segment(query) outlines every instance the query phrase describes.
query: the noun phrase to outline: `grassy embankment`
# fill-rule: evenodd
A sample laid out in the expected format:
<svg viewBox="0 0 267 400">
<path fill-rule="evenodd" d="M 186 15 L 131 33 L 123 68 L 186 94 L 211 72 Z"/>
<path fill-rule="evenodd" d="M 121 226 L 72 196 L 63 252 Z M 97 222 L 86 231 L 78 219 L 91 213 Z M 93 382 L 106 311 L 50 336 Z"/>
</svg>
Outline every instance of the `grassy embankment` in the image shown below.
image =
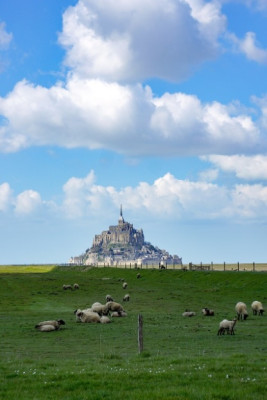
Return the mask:
<svg viewBox="0 0 267 400">
<path fill-rule="evenodd" d="M 224 318 L 234 318 L 234 306 L 237 301 L 245 301 L 250 308 L 251 301 L 258 299 L 267 305 L 267 273 L 208 272 L 143 270 L 141 279 L 136 279 L 136 271 L 127 269 L 75 267 L 48 268 L 34 266 L 34 270 L 27 269 L 26 273 L 18 273 L 15 266 L 12 274 L 0 267 L 1 318 L 0 399 L 63 400 L 104 399 L 133 400 L 160 399 L 195 400 L 199 399 L 246 400 L 262 400 L 266 398 L 267 375 L 266 355 L 267 351 L 267 317 L 252 316 L 251 311 L 247 321 L 237 323 L 235 336 L 217 336 L 218 323 Z M 110 294 L 120 302 L 125 292 L 119 278 L 124 278 L 128 283 L 127 293 L 131 294 L 131 301 L 124 305 L 129 317 L 116 319 L 109 325 L 75 323 L 74 309 L 90 306 L 95 301 L 104 302 L 106 294 Z M 41 320 L 63 318 L 67 323 L 59 332 L 39 333 L 33 326 Z M 137 342 L 137 317 L 140 312 L 144 317 L 144 352 L 139 356 Z M 215 317 L 203 317 L 200 309 L 205 306 L 212 308 L 216 311 Z M 62 290 L 62 284 L 80 283 L 80 289 L 72 292 Z M 181 315 L 186 308 L 196 311 L 196 317 L 185 319 Z"/>
</svg>

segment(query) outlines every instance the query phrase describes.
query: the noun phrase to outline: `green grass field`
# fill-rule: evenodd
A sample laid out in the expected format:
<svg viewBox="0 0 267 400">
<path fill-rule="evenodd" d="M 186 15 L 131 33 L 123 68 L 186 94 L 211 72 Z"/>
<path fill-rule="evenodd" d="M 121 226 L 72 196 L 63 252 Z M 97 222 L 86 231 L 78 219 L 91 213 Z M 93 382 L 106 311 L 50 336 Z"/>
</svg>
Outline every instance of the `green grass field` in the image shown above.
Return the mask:
<svg viewBox="0 0 267 400">
<path fill-rule="evenodd" d="M 267 304 L 267 273 L 254 272 L 208 272 L 168 270 L 141 270 L 141 279 L 136 278 L 137 270 L 108 268 L 70 267 L 34 266 L 23 272 L 16 267 L 0 267 L 1 328 L 0 381 L 0 399 L 11 400 L 17 399 L 38 400 L 48 399 L 81 400 L 91 399 L 146 400 L 151 399 L 204 400 L 265 400 L 267 383 L 267 316 L 253 316 L 249 306 L 254 299 Z M 129 317 L 114 319 L 111 324 L 88 324 L 76 323 L 73 311 L 77 308 L 86 308 L 96 301 L 105 302 L 105 295 L 110 294 L 120 303 L 126 291 L 131 297 L 130 302 L 124 305 Z M 248 305 L 249 317 L 246 321 L 237 322 L 235 335 L 217 336 L 218 324 L 224 318 L 231 319 L 235 316 L 234 307 L 237 301 L 243 301 Z M 65 319 L 66 324 L 61 330 L 48 333 L 37 332 L 34 327 L 40 320 Z M 138 314 L 142 314 L 144 322 L 144 352 L 138 355 L 137 326 Z M 62 284 L 79 283 L 81 289 L 74 291 L 62 291 Z M 206 306 L 215 309 L 215 317 L 203 317 L 200 310 Z M 181 317 L 186 308 L 195 311 L 197 315 L 191 318 Z M 121 277 L 128 282 L 127 291 L 122 289 Z"/>
</svg>

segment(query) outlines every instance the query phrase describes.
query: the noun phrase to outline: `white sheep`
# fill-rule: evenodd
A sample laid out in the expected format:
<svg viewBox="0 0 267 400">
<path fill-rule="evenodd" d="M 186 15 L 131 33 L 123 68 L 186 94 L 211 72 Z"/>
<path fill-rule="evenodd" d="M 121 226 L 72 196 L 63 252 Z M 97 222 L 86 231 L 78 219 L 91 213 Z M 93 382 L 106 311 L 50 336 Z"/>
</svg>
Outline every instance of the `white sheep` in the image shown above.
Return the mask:
<svg viewBox="0 0 267 400">
<path fill-rule="evenodd" d="M 130 296 L 131 295 L 127 294 L 123 297 L 123 301 L 129 301 L 130 300 Z"/>
<path fill-rule="evenodd" d="M 73 289 L 71 285 L 68 285 L 64 284 L 63 286 L 63 290 L 73 290 Z"/>
<path fill-rule="evenodd" d="M 96 302 L 92 304 L 91 308 L 95 307 L 96 306 L 102 306 L 102 303 L 98 302 Z"/>
<path fill-rule="evenodd" d="M 115 300 L 112 298 L 113 297 L 109 295 L 109 294 L 107 295 L 106 296 L 106 302 L 113 301 Z"/>
<path fill-rule="evenodd" d="M 106 305 L 107 306 L 109 311 L 115 311 L 120 312 L 124 311 L 123 306 L 122 308 L 121 304 L 118 303 L 113 301 L 114 302 L 107 302 Z"/>
<path fill-rule="evenodd" d="M 214 316 L 214 310 L 209 309 L 206 307 L 202 309 L 202 314 L 205 316 Z"/>
<path fill-rule="evenodd" d="M 101 316 L 103 315 L 107 315 L 109 312 L 109 308 L 106 303 L 105 305 L 99 304 L 101 305 L 94 305 L 91 307 L 92 311 L 97 313 Z"/>
<path fill-rule="evenodd" d="M 110 318 L 109 318 L 106 316 L 101 316 L 100 319 L 100 323 L 104 324 L 109 323 L 111 322 Z"/>
<path fill-rule="evenodd" d="M 76 314 L 76 318 L 77 316 L 81 322 L 86 323 L 100 323 L 100 317 L 97 313 L 93 312 L 86 312 L 79 310 L 77 310 Z"/>
<path fill-rule="evenodd" d="M 86 314 L 87 313 L 91 313 L 92 311 L 92 309 L 90 308 L 86 309 L 82 309 L 84 310 L 78 309 L 77 308 L 74 312 L 74 313 L 76 316 L 76 322 L 81 322 L 81 320 L 79 316 L 77 315 L 80 315 L 81 311 L 82 312 Z"/>
<path fill-rule="evenodd" d="M 76 282 L 73 286 L 74 291 L 75 290 L 79 289 L 79 284 L 77 283 Z"/>
<path fill-rule="evenodd" d="M 111 317 L 126 317 L 127 315 L 128 314 L 124 311 L 115 311 L 111 313 Z"/>
<path fill-rule="evenodd" d="M 253 301 L 251 305 L 252 311 L 253 311 L 253 315 L 263 315 L 264 310 L 263 307 L 262 303 L 258 301 Z"/>
<path fill-rule="evenodd" d="M 219 325 L 219 329 L 217 333 L 217 335 L 221 335 L 225 333 L 226 330 L 228 334 L 234 335 L 234 328 L 237 321 L 237 318 L 232 319 L 234 320 L 229 320 L 225 319 L 220 322 Z"/>
<path fill-rule="evenodd" d="M 53 325 L 43 325 L 35 327 L 41 332 L 49 332 L 57 330 L 57 328 Z"/>
<path fill-rule="evenodd" d="M 246 320 L 248 316 L 247 310 L 247 307 L 245 303 L 241 302 L 238 302 L 235 307 L 236 313 L 237 311 L 237 317 L 239 321 L 241 319 Z"/>
<path fill-rule="evenodd" d="M 36 325 L 35 324 L 35 328 L 42 332 L 48 332 L 52 331 L 59 330 L 61 325 L 65 325 L 65 322 L 62 320 L 50 320 L 48 321 L 43 321 Z"/>
<path fill-rule="evenodd" d="M 181 315 L 184 317 L 191 317 L 196 315 L 196 313 L 191 311 L 186 311 Z"/>
<path fill-rule="evenodd" d="M 39 323 L 34 327 L 37 328 L 38 328 L 42 326 L 48 325 L 52 325 L 56 328 L 54 329 L 59 329 L 61 325 L 65 325 L 65 321 L 61 319 L 59 320 L 53 320 L 43 321 Z"/>
<path fill-rule="evenodd" d="M 122 286 L 124 290 L 125 289 L 126 289 L 128 285 L 127 282 L 124 282 Z"/>
</svg>

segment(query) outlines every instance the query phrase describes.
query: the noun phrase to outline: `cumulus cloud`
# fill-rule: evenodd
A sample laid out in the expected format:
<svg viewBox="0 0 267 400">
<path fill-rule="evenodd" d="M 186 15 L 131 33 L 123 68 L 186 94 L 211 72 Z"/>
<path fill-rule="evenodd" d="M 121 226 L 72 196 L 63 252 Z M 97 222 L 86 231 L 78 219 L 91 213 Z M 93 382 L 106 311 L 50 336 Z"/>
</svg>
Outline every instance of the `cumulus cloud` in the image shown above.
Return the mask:
<svg viewBox="0 0 267 400">
<path fill-rule="evenodd" d="M 267 155 L 257 155 L 253 156 L 237 155 L 230 156 L 216 155 L 212 155 L 207 157 L 203 157 L 203 159 L 209 161 L 219 168 L 223 171 L 233 173 L 240 179 L 253 180 L 267 180 Z"/>
<path fill-rule="evenodd" d="M 63 17 L 63 30 L 59 37 L 59 41 L 66 49 L 65 64 L 81 77 L 120 81 L 131 80 L 137 80 L 154 77 L 177 81 L 185 78 L 195 66 L 214 57 L 218 49 L 218 38 L 225 28 L 225 18 L 221 12 L 218 2 L 212 1 L 207 3 L 202 0 L 133 0 L 129 1 L 119 0 L 96 1 L 92 0 L 79 0 L 76 5 L 67 9 Z"/>
<path fill-rule="evenodd" d="M 31 190 L 26 190 L 18 195 L 16 198 L 15 203 L 15 211 L 16 213 L 21 215 L 30 214 L 36 210 L 41 206 L 42 202 L 40 194 L 38 192 Z"/>
<path fill-rule="evenodd" d="M 171 94 L 167 93 L 160 97 L 154 97 L 150 88 L 139 85 L 124 85 L 93 79 L 80 79 L 75 75 L 71 75 L 66 85 L 59 84 L 48 89 L 40 86 L 35 86 L 25 81 L 19 82 L 11 93 L 4 98 L 0 98 L 0 113 L 5 118 L 0 130 L 0 150 L 4 152 L 15 151 L 31 146 L 56 145 L 69 148 L 86 147 L 90 149 L 103 148 L 130 155 L 183 155 L 246 152 L 256 151 L 264 140 L 256 123 L 251 117 L 232 105 L 226 105 L 216 102 L 204 104 L 195 96 L 179 93 Z"/>
<path fill-rule="evenodd" d="M 114 187 L 97 185 L 95 174 L 91 171 L 89 175 L 84 178 L 72 178 L 64 185 L 65 199 L 63 206 L 67 216 L 75 218 L 102 212 L 103 208 L 117 209 L 119 204 L 123 204 L 124 209 L 129 209 L 140 215 L 155 216 L 159 219 L 169 217 L 173 219 L 208 219 L 235 218 L 241 219 L 254 218 L 258 215 L 262 218 L 267 216 L 267 187 L 262 185 L 237 185 L 231 188 L 203 181 L 195 181 L 181 180 L 169 173 L 155 180 L 152 184 L 141 182 L 135 187 L 128 186 L 118 190 Z"/>
<path fill-rule="evenodd" d="M 245 39 L 238 39 L 236 35 L 232 34 L 228 35 L 234 44 L 237 51 L 244 53 L 246 57 L 250 60 L 257 62 L 261 64 L 267 65 L 267 49 L 261 48 L 259 43 L 257 42 L 256 38 L 256 34 L 253 32 L 247 32 L 244 38 Z"/>
</svg>

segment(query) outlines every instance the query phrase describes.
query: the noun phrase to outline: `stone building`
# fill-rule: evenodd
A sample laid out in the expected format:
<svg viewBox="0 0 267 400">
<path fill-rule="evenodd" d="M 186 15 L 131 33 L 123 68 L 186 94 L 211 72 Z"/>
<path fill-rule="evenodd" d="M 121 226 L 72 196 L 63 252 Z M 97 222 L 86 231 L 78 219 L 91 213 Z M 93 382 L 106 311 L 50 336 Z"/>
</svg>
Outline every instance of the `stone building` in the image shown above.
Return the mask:
<svg viewBox="0 0 267 400">
<path fill-rule="evenodd" d="M 96 265 L 100 264 L 113 265 L 127 265 L 131 264 L 137 266 L 142 264 L 153 265 L 166 264 L 173 265 L 182 264 L 182 259 L 176 255 L 172 256 L 165 250 L 161 250 L 150 243 L 145 241 L 143 231 L 142 229 L 135 229 L 132 224 L 129 223 L 124 220 L 121 206 L 118 224 L 113 226 L 109 226 L 108 230 L 104 231 L 100 234 L 95 235 L 92 246 L 83 255 L 78 257 L 83 258 L 83 263 L 87 265 Z"/>
</svg>

